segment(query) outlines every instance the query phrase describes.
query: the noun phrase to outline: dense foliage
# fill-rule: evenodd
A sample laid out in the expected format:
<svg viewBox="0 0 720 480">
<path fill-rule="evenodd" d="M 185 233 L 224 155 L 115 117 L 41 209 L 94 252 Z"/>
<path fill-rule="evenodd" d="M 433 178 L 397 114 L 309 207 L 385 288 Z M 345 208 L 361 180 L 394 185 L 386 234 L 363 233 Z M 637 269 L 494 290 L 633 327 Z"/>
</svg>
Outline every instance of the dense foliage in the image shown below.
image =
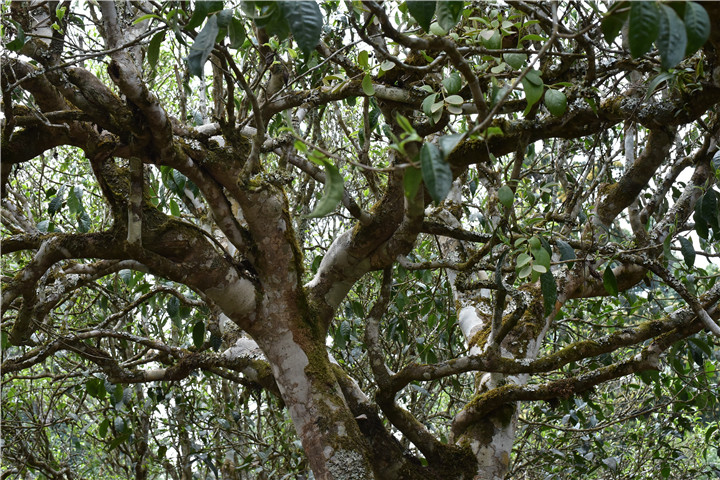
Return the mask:
<svg viewBox="0 0 720 480">
<path fill-rule="evenodd" d="M 343 2 L 337 1 L 3 2 L 2 19 L 2 478 L 271 479 L 289 478 L 470 479 L 636 478 L 711 479 L 720 475 L 720 325 L 720 187 L 720 25 L 720 4 L 709 2 L 529 2 L 513 0 L 504 5 L 481 1 Z"/>
</svg>

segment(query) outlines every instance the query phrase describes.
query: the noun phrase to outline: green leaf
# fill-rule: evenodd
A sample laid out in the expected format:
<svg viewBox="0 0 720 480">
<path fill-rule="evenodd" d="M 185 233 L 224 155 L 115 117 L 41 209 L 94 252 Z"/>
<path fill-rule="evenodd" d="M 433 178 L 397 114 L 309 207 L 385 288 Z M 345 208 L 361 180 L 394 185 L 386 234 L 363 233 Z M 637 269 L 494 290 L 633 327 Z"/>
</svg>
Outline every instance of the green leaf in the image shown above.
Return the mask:
<svg viewBox="0 0 720 480">
<path fill-rule="evenodd" d="M 15 27 L 16 31 L 16 38 L 6 44 L 6 48 L 12 51 L 19 51 L 23 47 L 26 42 L 26 38 L 22 27 L 19 23 L 11 19 L 7 20 Z"/>
<path fill-rule="evenodd" d="M 70 191 L 67 199 L 67 203 L 69 210 L 70 215 L 75 215 L 79 213 L 83 210 L 82 201 L 81 203 L 82 195 L 82 187 L 77 185 L 70 188 Z"/>
<path fill-rule="evenodd" d="M 441 82 L 448 94 L 453 95 L 459 92 L 462 88 L 462 78 L 458 72 L 452 72 L 448 77 L 444 78 Z"/>
<path fill-rule="evenodd" d="M 147 52 L 147 57 L 149 66 L 151 70 L 155 69 L 159 56 L 160 47 L 164 39 L 165 35 L 165 31 L 162 31 L 155 34 L 150 41 Z"/>
<path fill-rule="evenodd" d="M 368 72 L 363 78 L 362 83 L 361 85 L 364 93 L 368 96 L 372 96 L 375 94 L 375 90 L 372 82 L 372 78 L 370 74 Z"/>
<path fill-rule="evenodd" d="M 700 202 L 697 202 L 694 215 L 695 229 L 696 233 L 702 238 L 707 240 L 709 236 L 709 227 L 707 222 L 702 215 L 700 211 Z"/>
<path fill-rule="evenodd" d="M 166 310 L 171 319 L 175 319 L 178 318 L 179 310 L 180 303 L 178 298 L 172 295 L 168 300 L 166 306 Z"/>
<path fill-rule="evenodd" d="M 544 265 L 538 264 L 537 263 L 532 265 L 532 270 L 541 274 L 547 273 L 548 272 L 547 268 Z"/>
<path fill-rule="evenodd" d="M 261 8 L 261 15 L 254 17 L 255 25 L 259 28 L 264 28 L 267 34 L 270 36 L 276 35 L 281 41 L 288 37 L 290 31 L 290 27 L 287 21 L 280 2 L 255 2 L 258 3 L 262 3 Z"/>
<path fill-rule="evenodd" d="M 520 278 L 524 278 L 528 276 L 532 273 L 532 265 L 528 265 L 524 267 L 519 271 L 518 276 Z"/>
<path fill-rule="evenodd" d="M 527 41 L 534 41 L 545 42 L 549 39 L 545 36 L 543 36 L 535 34 L 529 34 L 520 38 L 519 42 L 518 40 L 518 45 L 522 44 Z"/>
<path fill-rule="evenodd" d="M 544 266 L 548 272 L 550 270 L 551 258 L 550 253 L 543 247 L 541 247 L 536 249 L 532 249 L 531 253 L 535 259 L 535 263 Z"/>
<path fill-rule="evenodd" d="M 427 96 L 424 100 L 422 104 L 422 109 L 425 114 L 430 117 L 432 117 L 433 113 L 432 108 L 438 95 L 437 93 L 433 93 L 433 94 Z"/>
<path fill-rule="evenodd" d="M 439 25 L 442 29 L 448 32 L 458 23 L 461 17 L 464 4 L 462 1 L 446 1 L 438 0 L 436 10 Z"/>
<path fill-rule="evenodd" d="M 298 1 L 283 1 L 278 3 L 288 24 L 296 42 L 307 58 L 317 46 L 320 40 L 323 24 L 323 17 L 317 2 L 313 0 L 302 0 Z"/>
<path fill-rule="evenodd" d="M 114 427 L 115 429 L 118 433 L 122 433 L 126 430 L 127 426 L 123 418 L 117 416 L 114 420 Z"/>
<path fill-rule="evenodd" d="M 528 241 L 529 246 L 531 250 L 536 250 L 540 249 L 542 245 L 540 239 L 536 236 L 532 236 Z"/>
<path fill-rule="evenodd" d="M 531 256 L 526 253 L 523 252 L 518 255 L 516 263 L 516 268 L 521 268 L 531 262 L 532 258 Z"/>
<path fill-rule="evenodd" d="M 115 389 L 113 393 L 113 399 L 115 404 L 122 404 L 124 397 L 124 388 L 119 384 L 115 384 Z"/>
<path fill-rule="evenodd" d="M 659 32 L 660 13 L 655 2 L 649 1 L 639 1 L 631 3 L 629 23 L 628 41 L 632 56 L 636 59 L 649 51 Z"/>
<path fill-rule="evenodd" d="M 229 25 L 233 15 L 233 9 L 224 9 L 216 14 L 217 18 L 217 24 L 220 29 L 227 28 Z"/>
<path fill-rule="evenodd" d="M 655 371 L 649 371 L 641 371 L 636 373 L 637 376 L 640 377 L 643 382 L 648 385 L 651 385 L 659 380 L 659 372 Z"/>
<path fill-rule="evenodd" d="M 709 445 L 712 438 L 713 433 L 714 433 L 720 428 L 720 424 L 715 423 L 717 424 L 709 426 L 706 432 L 705 433 L 705 443 Z M 712 363 L 708 362 L 709 363 L 706 365 L 711 365 L 712 367 Z"/>
<path fill-rule="evenodd" d="M 555 243 L 560 253 L 560 260 L 563 261 L 574 260 L 577 258 L 573 248 L 566 242 L 560 239 L 556 239 Z M 572 268 L 573 263 L 568 263 L 568 267 Z"/>
<path fill-rule="evenodd" d="M 181 216 L 181 212 L 177 203 L 174 199 L 170 199 L 169 203 L 171 214 L 176 217 L 180 217 Z"/>
<path fill-rule="evenodd" d="M 308 152 L 308 148 L 306 144 L 303 141 L 299 140 L 295 140 L 294 142 L 294 146 L 297 151 L 300 152 L 307 154 Z"/>
<path fill-rule="evenodd" d="M 617 471 L 618 465 L 618 461 L 616 457 L 609 457 L 602 460 L 603 464 L 605 464 L 607 468 L 614 472 Z"/>
<path fill-rule="evenodd" d="M 362 69 L 368 69 L 369 67 L 369 53 L 367 50 L 363 50 L 358 53 L 358 63 Z"/>
<path fill-rule="evenodd" d="M 161 16 L 154 14 L 146 14 L 133 20 L 132 24 L 135 25 L 144 21 L 151 19 L 158 19 L 162 20 L 163 19 Z"/>
<path fill-rule="evenodd" d="M 604 271 L 603 278 L 603 284 L 605 289 L 610 295 L 615 296 L 619 293 L 618 287 L 617 280 L 612 270 L 611 264 L 608 264 Z"/>
<path fill-rule="evenodd" d="M 481 35 L 481 41 L 486 48 L 492 50 L 496 50 L 502 48 L 502 37 L 497 29 L 490 31 L 491 35 L 487 37 Z"/>
<path fill-rule="evenodd" d="M 177 170 L 172 169 L 172 177 L 174 184 L 176 188 L 175 191 L 178 195 L 182 195 L 186 185 L 187 181 L 187 177 L 183 174 Z"/>
<path fill-rule="evenodd" d="M 82 233 L 87 233 L 90 229 L 92 223 L 90 218 L 87 212 L 84 209 L 77 217 L 78 227 L 78 231 Z"/>
<path fill-rule="evenodd" d="M 706 191 L 701 200 L 701 212 L 703 216 L 708 223 L 712 225 L 712 219 L 717 217 L 717 199 L 715 194 L 714 189 L 711 188 Z"/>
<path fill-rule="evenodd" d="M 455 134 L 446 135 L 439 137 L 438 141 L 440 149 L 444 159 L 447 159 L 451 153 L 462 139 L 464 135 L 459 133 Z"/>
<path fill-rule="evenodd" d="M 369 115 L 370 125 L 370 127 L 369 125 L 371 131 L 375 130 L 379 123 L 379 120 L 381 113 L 380 109 L 378 108 L 373 107 L 370 111 Z M 371 102 L 371 106 L 373 103 L 375 102 Z"/>
<path fill-rule="evenodd" d="M 245 31 L 241 20 L 236 18 L 232 18 L 228 27 L 228 32 L 230 40 L 230 48 L 238 49 L 244 44 L 246 37 Z"/>
<path fill-rule="evenodd" d="M 430 32 L 431 34 L 439 36 L 443 36 L 447 35 L 447 31 L 442 28 L 438 23 L 439 22 L 433 22 L 430 26 Z"/>
<path fill-rule="evenodd" d="M 415 130 L 410 122 L 408 118 L 398 113 L 396 116 L 396 120 L 398 124 L 406 133 L 411 134 L 416 133 Z"/>
<path fill-rule="evenodd" d="M 537 70 L 533 69 L 529 71 L 528 71 L 525 77 L 526 78 L 534 85 L 537 86 L 543 86 L 543 82 L 541 77 L 540 75 L 541 73 Z"/>
<path fill-rule="evenodd" d="M 530 72 L 522 79 L 522 83 L 525 94 L 527 105 L 523 115 L 527 115 L 534 104 L 542 97 L 543 91 L 543 86 L 541 81 L 539 86 L 534 82 L 534 78 L 530 77 Z"/>
<path fill-rule="evenodd" d="M 345 348 L 347 341 L 349 337 L 349 327 L 350 327 L 348 322 L 344 320 L 336 329 L 334 339 L 334 345 L 336 348 L 343 349 Z M 347 331 L 347 335 L 345 334 Z"/>
<path fill-rule="evenodd" d="M 645 96 L 645 101 L 649 98 L 654 94 L 658 86 L 662 83 L 673 78 L 673 75 L 667 72 L 662 72 L 654 77 L 648 84 L 647 92 Z"/>
<path fill-rule="evenodd" d="M 434 201 L 438 204 L 445 198 L 451 187 L 452 183 L 452 172 L 449 164 L 443 159 L 441 151 L 435 145 L 425 142 L 421 149 L 420 156 L 422 171 L 422 177 L 427 188 Z"/>
<path fill-rule="evenodd" d="M 461 106 L 460 105 L 452 104 L 448 104 L 447 106 L 447 110 L 449 113 L 457 115 L 462 114 L 463 111 Z M 440 118 L 442 114 L 441 111 L 438 117 L 437 113 L 433 118 L 434 123 L 435 122 L 439 121 Z"/>
<path fill-rule="evenodd" d="M 511 66 L 514 70 L 518 70 L 524 65 L 528 58 L 526 54 L 516 53 L 507 53 L 503 55 L 503 58 L 507 64 Z"/>
<path fill-rule="evenodd" d="M 109 419 L 106 418 L 99 424 L 98 429 L 98 433 L 101 438 L 105 437 L 107 433 L 109 425 Z"/>
<path fill-rule="evenodd" d="M 85 389 L 88 394 L 89 395 L 95 398 L 99 398 L 99 387 L 102 380 L 96 378 L 92 378 L 87 380 L 85 384 Z"/>
<path fill-rule="evenodd" d="M 681 252 L 683 256 L 685 262 L 688 267 L 693 267 L 696 255 L 693 245 L 691 241 L 683 237 L 678 237 L 681 247 Z"/>
<path fill-rule="evenodd" d="M 349 339 L 352 330 L 350 322 L 349 322 L 345 320 L 341 322 L 339 329 L 342 335 L 346 340 Z"/>
<path fill-rule="evenodd" d="M 689 55 L 693 53 L 703 45 L 709 37 L 711 29 L 711 24 L 708 13 L 702 5 L 693 1 L 685 1 L 684 23 L 686 31 L 687 43 L 685 54 Z"/>
<path fill-rule="evenodd" d="M 544 102 L 546 106 L 552 115 L 559 117 L 565 113 L 567 106 L 567 99 L 564 93 L 558 90 L 551 89 L 547 89 L 544 98 Z"/>
<path fill-rule="evenodd" d="M 422 170 L 418 168 L 410 166 L 411 167 L 406 168 L 404 172 L 403 182 L 405 195 L 408 199 L 413 199 L 417 193 L 419 187 L 422 180 Z"/>
<path fill-rule="evenodd" d="M 410 14 L 425 31 L 429 34 L 431 21 L 435 13 L 436 5 L 436 1 L 406 1 L 405 3 Z"/>
<path fill-rule="evenodd" d="M 394 63 L 390 60 L 386 60 L 380 65 L 380 69 L 384 71 L 388 71 L 394 68 L 395 67 L 395 63 Z"/>
<path fill-rule="evenodd" d="M 451 95 L 447 97 L 446 96 L 445 100 L 448 104 L 453 105 L 461 106 L 464 102 L 464 100 L 461 96 L 457 95 Z"/>
<path fill-rule="evenodd" d="M 619 13 L 612 12 L 604 18 L 601 23 L 601 30 L 605 40 L 608 44 L 612 44 L 624 25 L 629 15 L 629 11 L 624 11 Z"/>
<path fill-rule="evenodd" d="M 551 258 L 552 255 L 552 248 L 547 240 L 542 236 L 539 237 L 541 243 L 542 249 L 543 247 Z"/>
<path fill-rule="evenodd" d="M 720 174 L 720 150 L 719 150 L 717 151 L 716 151 L 711 160 L 711 164 L 716 175 Z"/>
<path fill-rule="evenodd" d="M 193 327 L 192 331 L 193 343 L 196 348 L 201 348 L 204 342 L 205 332 L 205 325 L 203 321 L 197 321 Z"/>
<path fill-rule="evenodd" d="M 130 432 L 126 432 L 122 434 L 113 439 L 110 443 L 108 447 L 108 451 L 111 451 L 118 447 L 118 446 L 126 441 L 130 438 Z"/>
<path fill-rule="evenodd" d="M 553 311 L 557 298 L 557 287 L 555 278 L 550 271 L 548 271 L 540 276 L 541 290 L 543 295 L 544 315 L 547 316 Z"/>
<path fill-rule="evenodd" d="M 191 75 L 197 76 L 202 78 L 204 75 L 204 66 L 214 46 L 219 29 L 216 15 L 211 15 L 200 33 L 196 36 L 195 41 L 191 47 L 187 58 L 188 66 L 188 70 Z"/>
<path fill-rule="evenodd" d="M 714 229 L 716 236 L 720 231 L 720 220 L 718 217 L 718 207 L 717 196 L 713 188 L 709 188 L 703 196 L 701 202 L 701 213 L 706 223 Z"/>
<path fill-rule="evenodd" d="M 56 213 L 60 211 L 64 201 L 63 194 L 59 194 L 51 200 L 48 205 L 48 212 L 51 217 Z"/>
<path fill-rule="evenodd" d="M 325 186 L 323 195 L 317 203 L 313 211 L 304 218 L 315 218 L 324 216 L 334 211 L 342 200 L 344 191 L 344 179 L 340 174 L 338 168 L 325 158 L 316 160 L 323 165 L 325 172 Z"/>
<path fill-rule="evenodd" d="M 668 70 L 676 65 L 681 61 L 684 56 L 687 44 L 687 37 L 685 27 L 682 21 L 675 11 L 667 5 L 661 4 L 659 11 L 659 30 L 655 43 L 661 55 L 661 65 L 664 70 Z"/>
<path fill-rule="evenodd" d="M 507 208 L 511 208 L 513 204 L 514 198 L 514 194 L 511 188 L 507 185 L 503 185 L 498 191 L 498 198 L 502 205 Z"/>
<path fill-rule="evenodd" d="M 205 19 L 210 13 L 224 9 L 223 8 L 223 1 L 195 1 L 195 9 L 192 16 L 189 21 L 185 26 L 186 29 L 191 30 L 201 25 Z"/>
</svg>

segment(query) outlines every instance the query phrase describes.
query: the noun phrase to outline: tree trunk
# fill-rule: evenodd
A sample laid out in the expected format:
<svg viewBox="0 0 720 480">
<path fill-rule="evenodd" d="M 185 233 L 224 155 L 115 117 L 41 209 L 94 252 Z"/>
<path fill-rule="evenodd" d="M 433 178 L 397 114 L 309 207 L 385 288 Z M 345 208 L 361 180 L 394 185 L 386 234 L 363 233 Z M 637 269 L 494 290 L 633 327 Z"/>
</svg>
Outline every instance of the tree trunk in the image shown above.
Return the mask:
<svg viewBox="0 0 720 480">
<path fill-rule="evenodd" d="M 490 349 L 498 349 L 500 355 L 515 359 L 534 359 L 537 355 L 538 347 L 545 332 L 546 321 L 542 307 L 542 296 L 538 290 L 526 285 L 525 292 L 526 308 L 517 322 L 517 326 L 503 338 L 499 337 L 504 319 L 512 317 L 512 309 L 519 307 L 512 301 L 505 305 L 504 294 L 484 288 L 467 289 L 461 285 L 465 281 L 455 271 L 449 270 L 448 276 L 458 310 L 458 322 L 471 355 L 479 355 Z M 477 478 L 484 480 L 501 480 L 505 478 L 510 462 L 510 457 L 516 433 L 518 416 L 517 403 L 507 403 L 483 416 L 464 423 L 465 411 L 459 412 L 454 419 L 452 431 L 458 444 L 469 446 L 477 462 Z M 477 372 L 476 399 L 496 388 L 506 385 L 523 385 L 527 383 L 527 375 L 509 375 Z M 458 240 L 445 237 L 440 240 L 441 252 L 458 263 L 466 260 L 467 246 Z M 454 227 L 459 226 L 459 221 L 448 212 L 442 212 L 441 218 L 444 223 Z M 461 201 L 457 182 L 449 195 L 450 200 Z M 476 280 L 490 281 L 483 272 Z M 462 430 L 458 430 L 458 425 L 463 425 Z"/>
<path fill-rule="evenodd" d="M 300 326 L 293 328 L 281 327 L 270 329 L 264 335 L 256 336 L 269 361 L 283 400 L 287 407 L 317 480 L 352 479 L 375 479 L 368 453 L 369 447 L 358 427 L 357 423 L 347 406 L 328 359 L 323 339 L 313 338 L 309 328 Z"/>
</svg>

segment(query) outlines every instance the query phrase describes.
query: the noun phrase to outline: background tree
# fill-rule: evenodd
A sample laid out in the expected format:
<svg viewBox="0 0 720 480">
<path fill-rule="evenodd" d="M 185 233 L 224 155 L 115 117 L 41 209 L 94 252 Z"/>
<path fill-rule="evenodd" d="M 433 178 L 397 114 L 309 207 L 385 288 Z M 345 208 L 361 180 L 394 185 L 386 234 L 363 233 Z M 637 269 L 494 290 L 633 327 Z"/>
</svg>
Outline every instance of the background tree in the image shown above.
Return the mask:
<svg viewBox="0 0 720 480">
<path fill-rule="evenodd" d="M 718 146 L 720 83 L 718 4 L 710 2 L 529 3 L 511 0 L 503 9 L 481 2 L 34 2 L 3 3 L 2 112 L 2 318 L 3 478 L 383 478 L 658 478 L 713 478 L 718 472 L 718 303 Z"/>
</svg>

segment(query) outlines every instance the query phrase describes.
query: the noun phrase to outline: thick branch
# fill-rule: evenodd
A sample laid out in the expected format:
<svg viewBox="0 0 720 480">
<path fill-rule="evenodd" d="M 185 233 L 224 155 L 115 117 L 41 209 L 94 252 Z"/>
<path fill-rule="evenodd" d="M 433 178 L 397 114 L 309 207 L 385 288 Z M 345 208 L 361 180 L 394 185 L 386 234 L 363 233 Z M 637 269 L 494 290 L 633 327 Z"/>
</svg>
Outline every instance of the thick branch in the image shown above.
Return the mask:
<svg viewBox="0 0 720 480">
<path fill-rule="evenodd" d="M 477 397 L 458 414 L 454 418 L 451 429 L 453 438 L 459 438 L 472 424 L 477 422 L 494 410 L 507 403 L 519 401 L 526 401 L 549 400 L 557 398 L 567 398 L 575 394 L 584 392 L 601 383 L 646 370 L 657 370 L 659 357 L 662 350 L 657 348 L 647 348 L 639 358 L 601 368 L 575 377 L 559 380 L 542 385 L 533 385 L 521 386 L 510 384 L 494 389 Z"/>
<path fill-rule="evenodd" d="M 150 91 L 145 84 L 135 62 L 127 50 L 120 50 L 110 53 L 112 61 L 108 69 L 111 78 L 125 95 L 128 101 L 140 110 L 143 114 L 152 138 L 152 147 L 160 159 L 168 158 L 174 154 L 172 127 L 168 116 L 159 101 Z M 123 44 L 123 35 L 120 28 L 115 2 L 101 2 L 100 6 L 103 16 L 105 32 L 110 49 Z"/>
<path fill-rule="evenodd" d="M 638 345 L 652 338 L 660 336 L 674 330 L 681 330 L 691 323 L 696 316 L 692 308 L 687 307 L 674 312 L 665 319 L 651 320 L 634 327 L 625 329 L 594 340 L 587 340 L 573 343 L 556 352 L 529 362 L 520 362 L 498 356 L 493 352 L 480 355 L 463 357 L 431 365 L 419 364 L 408 365 L 391 378 L 392 386 L 390 390 L 393 394 L 399 391 L 413 381 L 429 381 L 471 371 L 495 372 L 507 374 L 534 374 L 554 371 L 571 363 L 613 352 L 622 348 Z M 719 317 L 720 313 L 715 306 L 720 298 L 720 284 L 717 284 L 699 300 L 701 307 Z"/>
<path fill-rule="evenodd" d="M 608 228 L 616 216 L 633 202 L 642 190 L 647 186 L 649 181 L 662 163 L 667 157 L 674 135 L 663 129 L 656 129 L 651 131 L 647 139 L 647 143 L 642 153 L 633 163 L 618 182 L 607 187 L 606 191 L 602 191 L 596 208 L 597 218 L 604 227 Z"/>
</svg>

